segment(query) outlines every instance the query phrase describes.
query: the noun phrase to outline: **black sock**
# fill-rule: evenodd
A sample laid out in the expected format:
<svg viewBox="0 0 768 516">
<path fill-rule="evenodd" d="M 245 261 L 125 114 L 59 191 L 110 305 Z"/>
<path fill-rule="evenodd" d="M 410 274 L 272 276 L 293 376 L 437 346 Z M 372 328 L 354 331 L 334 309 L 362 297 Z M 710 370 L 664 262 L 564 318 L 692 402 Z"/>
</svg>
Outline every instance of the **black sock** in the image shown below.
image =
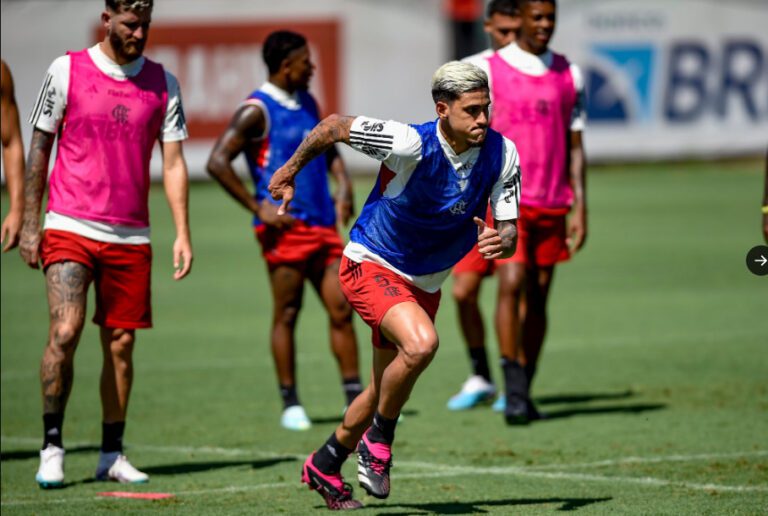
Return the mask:
<svg viewBox="0 0 768 516">
<path fill-rule="evenodd" d="M 506 391 L 507 394 L 513 394 L 526 399 L 528 398 L 528 384 L 524 370 L 520 363 L 515 360 L 510 360 L 503 356 L 500 361 L 501 367 L 504 375 Z"/>
<path fill-rule="evenodd" d="M 368 431 L 367 435 L 370 441 L 385 444 L 391 444 L 394 439 L 394 433 L 398 418 L 390 419 L 385 418 L 377 411 L 374 416 L 372 425 Z"/>
<path fill-rule="evenodd" d="M 116 452 L 123 452 L 123 437 L 125 426 L 125 422 L 102 423 L 102 438 L 101 451 L 105 453 Z"/>
<path fill-rule="evenodd" d="M 334 474 L 339 472 L 343 463 L 353 451 L 342 445 L 337 439 L 334 431 L 321 448 L 317 450 L 313 457 L 312 464 L 319 469 L 322 473 L 329 474 Z"/>
<path fill-rule="evenodd" d="M 485 346 L 475 348 L 469 348 L 470 359 L 474 374 L 482 377 L 491 384 L 490 374 Z"/>
<path fill-rule="evenodd" d="M 346 402 L 347 406 L 351 405 L 352 401 L 362 392 L 363 388 L 359 377 L 352 377 L 354 378 L 344 379 L 343 382 L 343 388 L 346 398 Z"/>
<path fill-rule="evenodd" d="M 284 409 L 295 405 L 300 405 L 297 394 L 296 385 L 280 385 L 280 392 L 284 405 Z"/>
<path fill-rule="evenodd" d="M 50 444 L 63 449 L 62 439 L 63 413 L 47 413 L 43 415 L 44 427 L 44 439 L 42 449 L 45 449 Z"/>
<path fill-rule="evenodd" d="M 532 383 L 533 378 L 536 372 L 537 367 L 535 363 L 528 362 L 524 367 L 524 369 L 529 390 Z"/>
</svg>

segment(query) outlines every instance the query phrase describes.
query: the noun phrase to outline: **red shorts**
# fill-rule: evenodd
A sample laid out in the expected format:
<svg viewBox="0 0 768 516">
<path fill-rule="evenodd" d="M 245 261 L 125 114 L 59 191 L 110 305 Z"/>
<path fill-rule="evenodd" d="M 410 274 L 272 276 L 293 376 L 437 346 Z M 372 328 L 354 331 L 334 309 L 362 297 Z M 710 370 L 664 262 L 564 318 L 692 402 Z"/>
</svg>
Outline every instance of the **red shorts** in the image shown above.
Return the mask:
<svg viewBox="0 0 768 516">
<path fill-rule="evenodd" d="M 127 329 L 148 328 L 152 326 L 151 300 L 151 273 L 152 249 L 150 244 L 133 245 L 108 243 L 92 240 L 71 232 L 56 230 L 45 230 L 40 251 L 44 271 L 52 264 L 63 262 L 78 262 L 92 271 L 96 295 L 96 307 L 93 322 L 102 327 Z"/>
<path fill-rule="evenodd" d="M 273 268 L 278 265 L 302 263 L 319 256 L 326 267 L 341 257 L 343 252 L 343 245 L 340 237 L 335 227 L 309 226 L 306 223 L 296 220 L 289 229 L 281 230 L 262 224 L 255 227 L 255 234 L 261 245 L 263 255 L 269 267 Z"/>
<path fill-rule="evenodd" d="M 389 309 L 398 304 L 405 302 L 414 302 L 423 308 L 434 322 L 441 296 L 441 292 L 429 293 L 420 289 L 392 271 L 372 262 L 365 262 L 357 263 L 344 256 L 340 270 L 339 277 L 342 290 L 350 304 L 361 317 L 372 329 L 372 340 L 375 347 L 386 349 L 396 349 L 395 345 L 387 340 L 381 333 L 380 326 L 382 320 Z"/>
<path fill-rule="evenodd" d="M 498 265 L 512 262 L 525 264 L 527 269 L 535 265 L 540 267 L 551 266 L 570 258 L 570 251 L 566 243 L 566 216 L 569 210 L 565 208 L 551 209 L 520 206 L 520 217 L 517 222 L 518 237 L 516 252 L 511 258 L 496 260 L 485 260 L 478 250 L 477 245 L 463 258 L 454 266 L 453 275 L 472 272 L 485 276 L 493 274 Z"/>
</svg>

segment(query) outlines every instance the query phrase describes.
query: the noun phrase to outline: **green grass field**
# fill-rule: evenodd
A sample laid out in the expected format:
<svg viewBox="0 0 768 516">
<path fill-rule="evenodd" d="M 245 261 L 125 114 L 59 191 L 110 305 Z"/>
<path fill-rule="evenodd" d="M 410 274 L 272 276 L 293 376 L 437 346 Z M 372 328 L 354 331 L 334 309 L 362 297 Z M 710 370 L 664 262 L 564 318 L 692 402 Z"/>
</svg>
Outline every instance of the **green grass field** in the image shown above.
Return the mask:
<svg viewBox="0 0 768 516">
<path fill-rule="evenodd" d="M 745 267 L 746 252 L 761 241 L 759 203 L 762 181 L 760 162 L 607 167 L 593 170 L 589 180 L 590 234 L 585 251 L 558 269 L 550 306 L 551 327 L 534 390 L 538 403 L 552 418 L 525 428 L 510 428 L 489 407 L 453 414 L 444 407 L 469 372 L 447 284 L 438 321 L 442 347 L 414 391 L 397 434 L 392 494 L 386 502 L 366 497 L 364 514 L 542 514 L 570 511 L 586 514 L 766 514 L 768 504 L 768 278 L 753 276 Z M 48 328 L 42 273 L 25 268 L 15 252 L 2 257 L 2 514 L 109 514 L 146 512 L 209 514 L 304 514 L 324 509 L 320 497 L 299 485 L 300 461 L 326 438 L 338 422 L 344 404 L 339 379 L 328 347 L 326 322 L 315 294 L 308 289 L 298 331 L 299 392 L 315 425 L 309 432 L 290 433 L 279 428 L 280 403 L 267 342 L 271 307 L 263 263 L 249 227 L 249 217 L 215 185 L 200 183 L 191 187 L 191 215 L 196 259 L 191 277 L 179 283 L 172 282 L 170 217 L 161 189 L 152 189 L 155 329 L 139 332 L 135 381 L 126 436 L 130 460 L 152 476 L 149 485 L 128 487 L 91 482 L 100 440 L 98 331 L 88 324 L 76 358 L 76 379 L 65 422 L 67 486 L 57 491 L 41 491 L 33 480 L 42 433 L 37 371 Z M 102 498 L 97 493 L 117 490 L 173 493 L 175 498 L 159 501 Z M 369 330 L 358 320 L 359 345 L 366 371 L 370 358 Z M 490 315 L 496 286 L 491 280 L 483 289 L 483 304 Z M 371 179 L 357 181 L 358 207 L 368 193 Z M 344 473 L 356 481 L 352 460 Z"/>
</svg>

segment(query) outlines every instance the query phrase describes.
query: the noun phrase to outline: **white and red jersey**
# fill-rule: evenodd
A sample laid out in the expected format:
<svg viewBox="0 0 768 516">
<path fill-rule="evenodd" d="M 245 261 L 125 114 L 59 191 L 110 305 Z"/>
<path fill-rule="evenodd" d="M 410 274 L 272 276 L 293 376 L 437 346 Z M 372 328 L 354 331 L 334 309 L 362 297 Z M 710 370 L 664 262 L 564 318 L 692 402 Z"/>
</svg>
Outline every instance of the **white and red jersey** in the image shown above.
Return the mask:
<svg viewBox="0 0 768 516">
<path fill-rule="evenodd" d="M 83 198 L 77 200 L 81 206 L 71 207 L 69 203 L 80 195 L 74 186 L 67 192 L 71 180 L 53 181 L 58 169 L 60 176 L 72 170 L 73 163 L 77 162 L 76 168 L 83 174 L 85 169 L 100 169 L 105 175 L 118 174 L 110 159 L 124 161 L 118 156 L 77 155 L 75 146 L 66 147 L 62 154 L 62 141 L 70 128 L 70 139 L 90 135 L 86 127 L 83 134 L 77 133 L 79 125 L 67 127 L 70 119 L 82 119 L 82 114 L 92 120 L 100 117 L 99 113 L 90 113 L 86 99 L 92 95 L 95 103 L 111 90 L 113 95 L 131 95 L 135 93 L 127 81 L 145 79 L 148 60 L 142 57 L 124 66 L 117 65 L 101 51 L 98 44 L 76 55 L 85 57 L 86 68 L 81 68 L 74 73 L 92 73 L 92 77 L 73 81 L 73 56 L 69 54 L 56 59 L 50 66 L 35 106 L 30 115 L 30 122 L 39 130 L 59 134 L 59 152 L 52 177 L 51 194 L 58 197 L 46 214 L 44 229 L 56 229 L 73 232 L 91 239 L 114 243 L 139 244 L 149 242 L 149 227 L 147 215 L 139 209 L 129 213 L 108 214 L 110 201 L 103 199 L 101 211 L 94 214 Z M 163 85 L 162 105 L 157 107 L 157 122 L 145 128 L 153 133 L 147 135 L 134 167 L 140 169 L 141 177 L 137 177 L 143 192 L 134 192 L 143 196 L 148 184 L 148 164 L 153 140 L 180 141 L 188 137 L 178 83 L 173 75 L 160 69 L 161 76 L 152 80 Z M 105 154 L 114 146 L 120 147 L 119 137 L 109 145 L 93 147 L 94 152 Z M 110 112 L 104 115 L 104 124 L 95 123 L 92 127 L 106 130 L 107 118 L 122 115 Z M 125 111 L 123 122 L 130 121 L 140 110 L 137 104 L 135 111 Z M 130 141 L 138 132 L 125 133 L 128 125 L 120 125 L 121 134 Z M 140 208 L 145 199 L 132 201 Z M 102 88 L 96 88 L 94 82 L 102 82 Z M 83 185 L 89 184 L 83 175 Z M 80 115 L 70 117 L 73 111 Z M 62 159 L 69 159 L 70 163 L 64 163 Z M 128 148 L 129 155 L 135 153 Z M 124 190 L 118 186 L 115 191 Z M 57 208 L 57 203 L 65 208 Z"/>
</svg>

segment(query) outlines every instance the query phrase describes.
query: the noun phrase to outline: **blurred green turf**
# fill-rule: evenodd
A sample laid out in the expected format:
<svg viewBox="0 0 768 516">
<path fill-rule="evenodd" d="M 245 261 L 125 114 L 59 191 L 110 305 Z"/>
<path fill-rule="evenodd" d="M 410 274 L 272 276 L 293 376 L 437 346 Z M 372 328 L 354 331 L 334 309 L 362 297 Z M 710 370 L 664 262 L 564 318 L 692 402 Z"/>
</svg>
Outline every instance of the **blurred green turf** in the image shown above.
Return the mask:
<svg viewBox="0 0 768 516">
<path fill-rule="evenodd" d="M 453 414 L 444 407 L 469 372 L 447 283 L 438 322 L 441 350 L 417 385 L 398 430 L 392 495 L 386 502 L 367 498 L 368 514 L 550 513 L 569 510 L 589 514 L 765 514 L 768 500 L 768 278 L 752 276 L 744 265 L 747 250 L 760 242 L 760 163 L 613 166 L 593 170 L 589 178 L 590 232 L 586 250 L 558 269 L 550 306 L 550 331 L 533 393 L 552 419 L 523 428 L 509 428 L 488 408 Z M 343 405 L 342 391 L 327 339 L 327 324 L 315 294 L 308 288 L 298 330 L 299 393 L 316 425 L 306 433 L 289 433 L 279 428 L 280 403 L 269 350 L 270 297 L 263 263 L 249 227 L 249 216 L 213 184 L 197 183 L 191 187 L 191 216 L 196 259 L 191 277 L 179 283 L 172 281 L 170 216 L 161 189 L 154 187 L 151 196 L 155 258 L 153 292 L 155 329 L 139 332 L 135 381 L 126 436 L 130 460 L 153 476 L 148 486 L 127 487 L 90 482 L 100 439 L 98 388 L 100 357 L 96 327 L 87 325 L 76 359 L 76 380 L 65 422 L 67 489 L 41 492 L 33 481 L 41 435 L 38 365 L 48 330 L 42 273 L 24 268 L 16 252 L 1 257 L 2 509 L 3 514 L 177 512 L 215 514 L 302 514 L 321 508 L 319 497 L 299 486 L 300 459 L 321 443 L 337 425 Z M 99 499 L 95 493 L 116 490 L 170 492 L 177 497 L 163 501 Z M 365 372 L 370 360 L 368 328 L 356 321 Z M 486 314 L 492 313 L 495 284 L 491 279 L 481 292 Z M 358 208 L 373 180 L 357 180 Z M 344 472 L 354 481 L 354 465 L 349 461 Z M 498 353 L 490 340 L 494 364 Z"/>
</svg>

